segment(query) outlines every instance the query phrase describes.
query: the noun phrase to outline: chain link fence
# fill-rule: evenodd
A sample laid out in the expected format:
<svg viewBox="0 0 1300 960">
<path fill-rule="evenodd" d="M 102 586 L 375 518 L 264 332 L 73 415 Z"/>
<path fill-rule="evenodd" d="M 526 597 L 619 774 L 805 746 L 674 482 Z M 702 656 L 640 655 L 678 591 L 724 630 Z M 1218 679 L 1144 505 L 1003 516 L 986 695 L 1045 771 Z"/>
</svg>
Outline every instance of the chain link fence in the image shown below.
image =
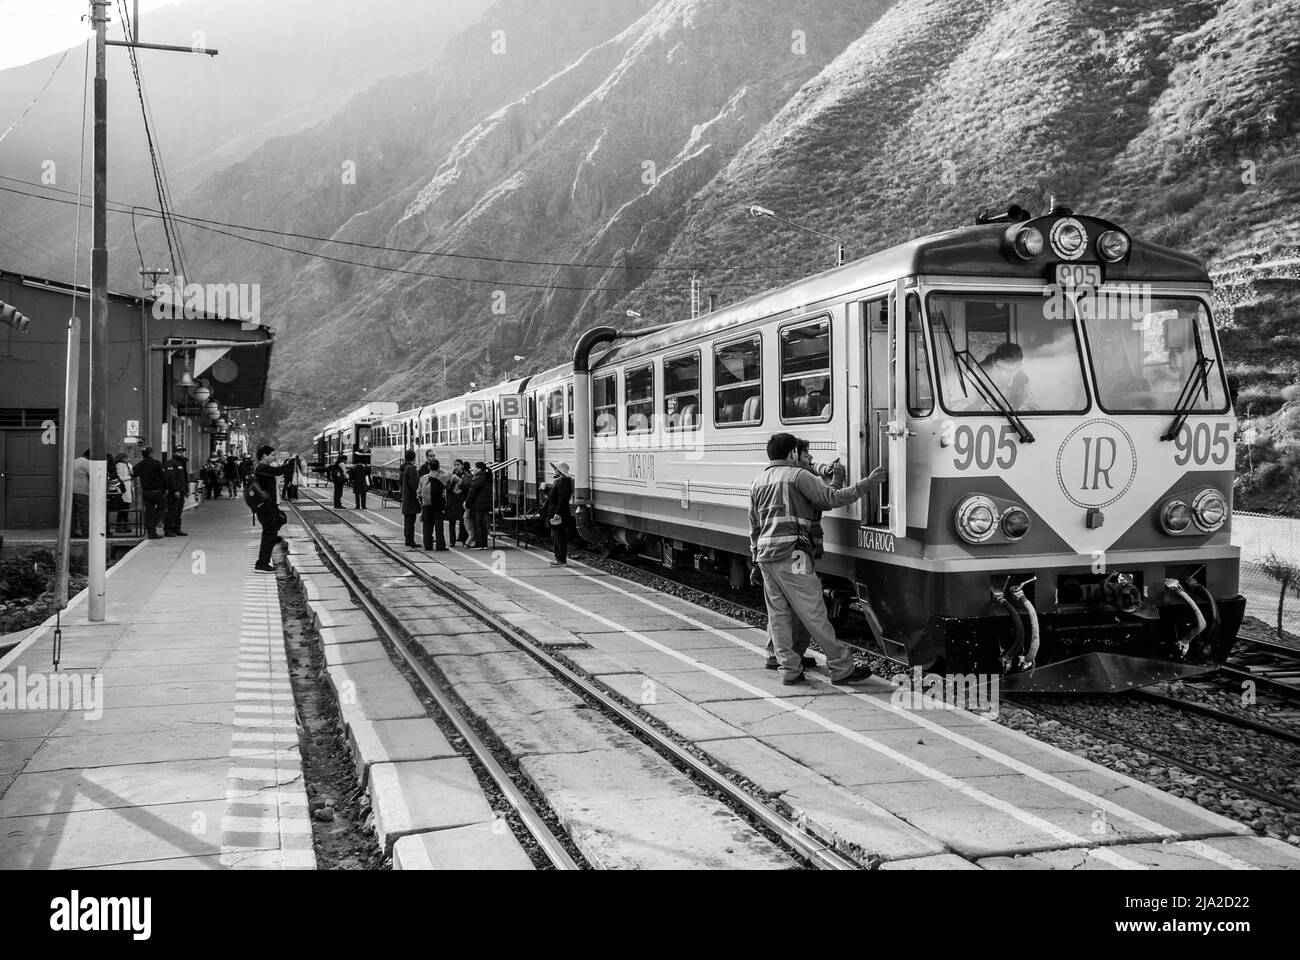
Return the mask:
<svg viewBox="0 0 1300 960">
<path fill-rule="evenodd" d="M 1253 513 L 1235 512 L 1232 518 L 1232 542 L 1241 549 L 1241 591 L 1247 602 L 1246 614 L 1255 616 L 1272 626 L 1276 624 L 1281 584 L 1263 571 L 1262 563 L 1271 553 L 1281 559 L 1300 565 L 1300 520 Z M 1300 634 L 1300 597 L 1289 591 L 1284 601 L 1282 623 L 1284 629 L 1293 634 Z"/>
</svg>

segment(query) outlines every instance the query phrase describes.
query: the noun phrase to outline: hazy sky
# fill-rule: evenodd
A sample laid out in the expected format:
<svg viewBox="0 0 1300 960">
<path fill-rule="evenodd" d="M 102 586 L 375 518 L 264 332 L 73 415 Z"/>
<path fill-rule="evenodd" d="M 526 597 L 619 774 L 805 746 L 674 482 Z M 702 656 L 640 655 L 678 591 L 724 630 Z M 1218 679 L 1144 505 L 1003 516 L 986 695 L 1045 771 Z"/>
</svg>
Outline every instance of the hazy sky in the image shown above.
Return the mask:
<svg viewBox="0 0 1300 960">
<path fill-rule="evenodd" d="M 79 44 L 89 34 L 89 23 L 79 19 L 89 11 L 89 0 L 0 0 L 0 69 L 27 63 Z M 144 15 L 147 11 L 185 0 L 138 0 L 143 28 L 142 39 L 147 39 L 147 20 Z M 118 39 L 121 29 L 116 12 L 116 0 L 110 6 L 109 37 Z M 131 0 L 126 0 L 129 11 Z"/>
</svg>

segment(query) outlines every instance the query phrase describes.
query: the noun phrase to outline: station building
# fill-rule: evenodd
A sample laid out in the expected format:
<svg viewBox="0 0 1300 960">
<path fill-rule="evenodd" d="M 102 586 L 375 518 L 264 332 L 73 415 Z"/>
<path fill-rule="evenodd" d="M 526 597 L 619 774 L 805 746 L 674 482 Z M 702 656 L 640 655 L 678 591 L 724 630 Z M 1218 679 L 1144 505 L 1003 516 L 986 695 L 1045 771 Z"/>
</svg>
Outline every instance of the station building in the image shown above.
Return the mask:
<svg viewBox="0 0 1300 960">
<path fill-rule="evenodd" d="M 192 471 L 213 452 L 245 454 L 249 441 L 242 429 L 243 412 L 263 406 L 274 336 L 269 327 L 201 310 L 182 299 L 111 293 L 108 298 L 108 407 L 109 453 L 125 452 L 133 463 L 147 444 L 160 458 L 179 446 L 185 447 Z M 88 409 L 90 356 L 89 293 L 85 287 L 0 270 L 0 299 L 31 320 L 26 332 L 0 324 L 0 530 L 47 529 L 57 526 L 59 495 L 59 439 L 63 422 L 68 321 L 73 314 L 81 318 L 78 407 L 75 426 L 78 452 L 90 446 Z M 217 408 L 205 407 L 215 401 L 222 419 L 211 419 Z"/>
</svg>

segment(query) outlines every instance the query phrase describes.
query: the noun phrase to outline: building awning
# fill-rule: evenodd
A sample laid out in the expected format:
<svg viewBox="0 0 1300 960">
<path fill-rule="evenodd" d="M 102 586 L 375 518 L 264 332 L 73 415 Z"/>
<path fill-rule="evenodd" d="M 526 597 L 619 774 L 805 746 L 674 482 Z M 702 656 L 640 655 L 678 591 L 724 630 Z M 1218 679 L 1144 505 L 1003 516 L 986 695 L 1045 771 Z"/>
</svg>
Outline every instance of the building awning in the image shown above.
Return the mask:
<svg viewBox="0 0 1300 960">
<path fill-rule="evenodd" d="M 212 391 L 212 398 L 225 407 L 249 409 L 264 406 L 273 339 L 267 339 L 247 341 L 225 340 L 188 340 L 184 343 L 153 347 L 154 350 L 181 351 L 193 351 L 195 359 L 192 375 L 196 378 L 203 377 Z"/>
</svg>

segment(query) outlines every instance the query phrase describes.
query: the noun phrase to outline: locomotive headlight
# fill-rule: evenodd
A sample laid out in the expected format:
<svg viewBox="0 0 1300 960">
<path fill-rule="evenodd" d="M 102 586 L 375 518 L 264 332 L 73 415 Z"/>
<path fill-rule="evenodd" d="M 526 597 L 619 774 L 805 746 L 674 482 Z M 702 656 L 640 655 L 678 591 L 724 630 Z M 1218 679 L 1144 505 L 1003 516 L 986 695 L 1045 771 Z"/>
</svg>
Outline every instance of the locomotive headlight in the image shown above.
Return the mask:
<svg viewBox="0 0 1300 960">
<path fill-rule="evenodd" d="M 1098 249 L 1104 259 L 1110 262 L 1117 262 L 1129 253 L 1130 245 L 1130 239 L 1120 231 L 1105 231 L 1098 239 Z"/>
<path fill-rule="evenodd" d="M 1192 520 L 1191 510 L 1186 502 L 1180 499 L 1175 499 L 1165 503 L 1161 510 L 1160 519 L 1162 527 L 1169 533 L 1180 533 L 1187 529 Z"/>
<path fill-rule="evenodd" d="M 1208 488 L 1199 492 L 1192 502 L 1191 513 L 1197 527 L 1206 532 L 1213 532 L 1221 527 L 1227 515 L 1226 503 L 1222 495 L 1216 490 L 1212 488 Z"/>
<path fill-rule="evenodd" d="M 1079 259 L 1085 252 L 1088 239 L 1087 233 L 1083 225 L 1076 219 L 1067 217 L 1056 222 L 1053 226 L 1050 233 L 1050 241 L 1054 253 L 1063 259 L 1071 261 Z"/>
<path fill-rule="evenodd" d="M 1024 259 L 1031 259 L 1041 254 L 1044 248 L 1044 239 L 1041 231 L 1032 227 L 1024 227 L 1015 235 L 1014 246 L 1016 253 Z"/>
<path fill-rule="evenodd" d="M 998 519 L 996 506 L 988 497 L 976 495 L 965 498 L 958 504 L 955 516 L 955 523 L 957 531 L 964 540 L 971 543 L 980 543 L 989 539 L 995 531 Z"/>
<path fill-rule="evenodd" d="M 1001 528 L 1003 535 L 1010 540 L 1019 540 L 1026 535 L 1030 527 L 1030 519 L 1027 511 L 1019 507 L 1014 507 L 1005 511 L 1002 517 Z"/>
</svg>

